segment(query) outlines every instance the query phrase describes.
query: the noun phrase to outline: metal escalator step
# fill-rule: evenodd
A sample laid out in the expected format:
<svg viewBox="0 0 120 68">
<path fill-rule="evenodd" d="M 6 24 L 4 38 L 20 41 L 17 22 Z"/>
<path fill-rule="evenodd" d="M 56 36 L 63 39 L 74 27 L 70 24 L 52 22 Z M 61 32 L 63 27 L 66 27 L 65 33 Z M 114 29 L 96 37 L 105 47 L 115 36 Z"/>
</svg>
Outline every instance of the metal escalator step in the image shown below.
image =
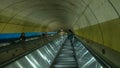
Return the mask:
<svg viewBox="0 0 120 68">
<path fill-rule="evenodd" d="M 64 50 L 64 48 L 60 51 L 67 51 L 71 50 L 72 51 L 74 49 L 67 49 L 65 48 Z"/>
<path fill-rule="evenodd" d="M 66 57 L 61 57 L 57 59 L 76 59 L 73 57 L 68 57 L 70 56 Z"/>
<path fill-rule="evenodd" d="M 74 48 L 71 46 L 63 46 L 63 48 Z"/>
<path fill-rule="evenodd" d="M 73 53 L 69 54 L 64 54 L 66 53 L 58 55 L 61 57 L 68 56 L 66 57 L 71 57 L 72 56 L 73 58 L 74 54 Z"/>
<path fill-rule="evenodd" d="M 66 56 L 58 56 L 58 58 L 67 57 L 75 57 L 73 55 L 70 55 Z"/>
<path fill-rule="evenodd" d="M 74 48 L 62 48 L 65 49 L 69 49 L 70 50 Z"/>
<path fill-rule="evenodd" d="M 72 50 L 68 50 L 66 51 L 62 50 L 61 52 L 74 52 Z"/>
<path fill-rule="evenodd" d="M 77 68 L 77 65 L 65 65 L 61 64 L 63 65 L 59 64 L 61 65 L 54 65 L 55 68 Z"/>
<path fill-rule="evenodd" d="M 70 61 L 68 62 L 77 61 L 73 58 L 59 58 L 55 60 L 62 62 L 60 61 Z"/>
<path fill-rule="evenodd" d="M 71 46 L 63 46 L 63 48 L 74 48 Z"/>
<path fill-rule="evenodd" d="M 66 46 L 62 46 L 65 47 L 73 47 L 70 45 L 64 45 Z"/>
<path fill-rule="evenodd" d="M 73 50 L 73 48 L 64 48 L 61 50 Z"/>
<path fill-rule="evenodd" d="M 64 51 L 60 53 L 62 54 L 73 54 L 75 52 L 70 51 L 66 51 L 64 52 Z"/>
<path fill-rule="evenodd" d="M 66 44 L 68 43 L 66 43 L 61 50 L 60 54 L 59 55 L 55 61 L 54 68 L 78 68 L 77 65 L 77 63 L 74 56 L 75 55 L 73 50 L 74 50 L 70 43 Z"/>
<path fill-rule="evenodd" d="M 65 45 L 62 47 L 68 46 L 69 47 L 73 47 L 70 45 Z"/>
<path fill-rule="evenodd" d="M 75 59 L 74 56 L 59 56 L 58 59 Z"/>
<path fill-rule="evenodd" d="M 56 65 L 77 65 L 77 62 L 75 61 L 67 62 L 69 61 L 63 61 L 59 62 L 56 62 Z"/>
</svg>

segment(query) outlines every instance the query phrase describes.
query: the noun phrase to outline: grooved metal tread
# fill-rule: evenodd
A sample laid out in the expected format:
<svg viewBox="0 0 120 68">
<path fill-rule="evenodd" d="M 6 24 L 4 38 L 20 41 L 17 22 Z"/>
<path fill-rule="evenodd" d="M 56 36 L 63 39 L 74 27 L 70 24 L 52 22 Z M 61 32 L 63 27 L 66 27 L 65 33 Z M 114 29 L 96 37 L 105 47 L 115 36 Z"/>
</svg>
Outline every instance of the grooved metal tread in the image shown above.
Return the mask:
<svg viewBox="0 0 120 68">
<path fill-rule="evenodd" d="M 64 44 L 63 47 L 60 52 L 60 53 L 56 59 L 53 67 L 56 68 L 78 68 L 76 58 L 75 60 L 75 55 L 73 50 L 74 50 L 69 40 L 65 42 L 65 46 Z"/>
</svg>

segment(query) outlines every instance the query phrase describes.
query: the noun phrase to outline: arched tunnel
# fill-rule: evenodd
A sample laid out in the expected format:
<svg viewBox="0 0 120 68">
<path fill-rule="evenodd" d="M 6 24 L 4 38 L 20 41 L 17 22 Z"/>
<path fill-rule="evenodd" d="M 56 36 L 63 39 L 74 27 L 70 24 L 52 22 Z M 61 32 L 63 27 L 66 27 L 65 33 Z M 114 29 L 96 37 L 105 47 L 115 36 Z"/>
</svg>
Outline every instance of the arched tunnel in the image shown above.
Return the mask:
<svg viewBox="0 0 120 68">
<path fill-rule="evenodd" d="M 55 32 L 62 29 L 65 30 L 71 29 L 79 40 L 81 41 L 90 52 L 96 55 L 104 61 L 103 63 L 103 67 L 85 67 L 81 65 L 81 67 L 79 66 L 80 64 L 78 63 L 79 68 L 104 68 L 104 65 L 111 65 L 107 67 L 110 68 L 120 68 L 120 22 L 120 0 L 0 0 L 0 34 L 15 33 L 34 32 Z M 9 63 L 8 62 L 6 63 L 5 61 L 9 61 L 7 60 L 3 61 L 5 62 L 0 63 L 1 65 L 2 66 L 6 68 L 17 68 L 17 67 L 10 67 L 10 65 L 13 61 Z M 6 50 L 2 52 L 0 52 L 1 54 L 0 56 L 3 57 L 8 58 L 7 56 L 2 53 L 6 52 Z M 34 64 L 33 67 L 29 67 L 29 68 L 50 68 L 48 67 L 34 67 Z M 21 67 L 18 65 L 18 68 L 28 68 L 28 67 Z M 23 43 L 16 43 L 21 45 L 24 43 L 25 45 L 25 42 L 21 42 Z M 61 67 L 55 67 L 58 68 L 63 68 Z M 25 54 L 24 56 L 27 55 L 29 54 Z M 16 45 L 15 42 L 14 45 Z M 1 47 L 0 48 L 4 48 L 3 47 Z M 15 58 L 14 56 L 13 60 Z M 12 58 L 8 59 L 11 60 L 11 59 Z M 66 68 L 68 67 L 63 67 Z M 4 47 L 5 48 L 6 48 L 5 46 Z"/>
</svg>

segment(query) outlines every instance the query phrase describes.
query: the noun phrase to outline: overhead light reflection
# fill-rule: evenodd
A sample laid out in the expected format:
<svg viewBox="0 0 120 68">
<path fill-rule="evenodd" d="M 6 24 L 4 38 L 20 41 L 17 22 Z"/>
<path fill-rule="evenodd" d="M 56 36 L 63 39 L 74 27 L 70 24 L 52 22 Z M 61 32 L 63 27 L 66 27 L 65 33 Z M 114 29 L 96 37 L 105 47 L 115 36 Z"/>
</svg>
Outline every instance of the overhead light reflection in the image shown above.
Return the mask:
<svg viewBox="0 0 120 68">
<path fill-rule="evenodd" d="M 19 68 L 23 68 L 23 67 L 17 60 L 16 63 L 17 64 Z"/>
<path fill-rule="evenodd" d="M 39 65 L 38 61 L 36 61 L 36 60 L 30 53 L 30 58 L 34 61 L 36 65 L 40 67 L 40 63 Z"/>
<path fill-rule="evenodd" d="M 28 61 L 33 67 L 33 68 L 37 68 L 35 64 L 26 56 L 25 57 Z"/>
</svg>

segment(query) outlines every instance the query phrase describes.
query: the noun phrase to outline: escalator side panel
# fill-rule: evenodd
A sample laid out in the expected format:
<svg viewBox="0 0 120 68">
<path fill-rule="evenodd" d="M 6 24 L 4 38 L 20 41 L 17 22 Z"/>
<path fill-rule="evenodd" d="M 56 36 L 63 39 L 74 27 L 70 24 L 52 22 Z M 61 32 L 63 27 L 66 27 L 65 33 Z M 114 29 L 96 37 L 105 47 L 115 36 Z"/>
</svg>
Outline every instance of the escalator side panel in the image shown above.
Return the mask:
<svg viewBox="0 0 120 68">
<path fill-rule="evenodd" d="M 54 41 L 50 43 L 49 43 L 43 47 L 38 49 L 27 55 L 15 61 L 10 64 L 5 66 L 4 68 L 49 68 L 55 57 L 60 49 L 60 48 L 65 40 L 67 38 L 65 37 L 63 38 L 59 38 Z"/>
<path fill-rule="evenodd" d="M 78 64 L 79 68 L 103 68 L 103 67 L 95 58 L 84 46 L 80 41 L 76 40 L 75 39 L 74 47 L 75 51 Z"/>
</svg>

